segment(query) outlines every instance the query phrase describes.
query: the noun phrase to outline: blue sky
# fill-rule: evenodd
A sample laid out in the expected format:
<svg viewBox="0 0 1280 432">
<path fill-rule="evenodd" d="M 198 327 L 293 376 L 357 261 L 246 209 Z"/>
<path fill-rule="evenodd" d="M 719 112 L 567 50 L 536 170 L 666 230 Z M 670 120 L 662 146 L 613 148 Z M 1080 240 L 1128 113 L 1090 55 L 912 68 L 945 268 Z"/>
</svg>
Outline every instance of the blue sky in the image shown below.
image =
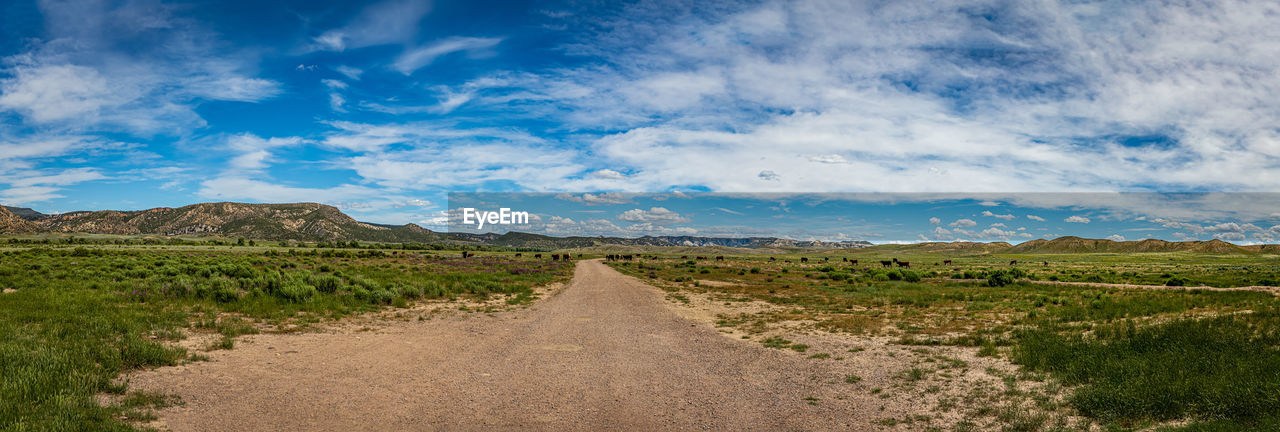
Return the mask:
<svg viewBox="0 0 1280 432">
<path fill-rule="evenodd" d="M 463 2 L 394 0 L 376 2 L 96 1 L 14 1 L 0 3 L 0 202 L 49 212 L 177 206 L 205 201 L 320 202 L 334 205 L 364 221 L 442 226 L 449 191 L 583 192 L 855 192 L 929 193 L 1119 192 L 1260 192 L 1280 190 L 1280 25 L 1280 7 L 1273 2 L 1053 2 L 949 1 L 914 3 L 809 0 L 733 2 Z M 1135 216 L 1203 227 L 1250 224 L 1235 241 L 1267 241 L 1270 214 L 1171 211 L 1166 215 Z M 1096 223 L 1067 225 L 1057 234 L 1092 233 Z M 814 231 L 833 238 L 850 229 L 835 224 Z"/>
</svg>

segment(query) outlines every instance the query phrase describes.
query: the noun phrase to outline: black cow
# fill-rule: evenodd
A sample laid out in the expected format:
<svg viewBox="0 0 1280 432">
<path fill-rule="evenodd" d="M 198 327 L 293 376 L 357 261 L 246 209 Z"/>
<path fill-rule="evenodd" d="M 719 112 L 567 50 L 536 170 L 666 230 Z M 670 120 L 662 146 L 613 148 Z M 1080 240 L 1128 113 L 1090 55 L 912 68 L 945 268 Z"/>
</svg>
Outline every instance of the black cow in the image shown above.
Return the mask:
<svg viewBox="0 0 1280 432">
<path fill-rule="evenodd" d="M 724 261 L 724 256 L 716 256 L 716 261 Z"/>
<path fill-rule="evenodd" d="M 1019 262 L 1016 260 L 1011 260 L 1009 263 L 1009 265 L 1015 265 Z"/>
<path fill-rule="evenodd" d="M 880 263 L 883 267 L 891 267 L 895 261 L 891 261 L 881 260 Z"/>
<path fill-rule="evenodd" d="M 536 259 L 540 259 L 542 258 L 542 254 L 535 254 L 534 257 Z"/>
<path fill-rule="evenodd" d="M 471 256 L 467 251 L 462 251 L 461 253 L 461 257 L 465 259 Z"/>
<path fill-rule="evenodd" d="M 952 260 L 950 259 L 946 259 L 942 261 L 943 266 L 944 265 L 950 265 L 952 264 Z"/>
<path fill-rule="evenodd" d="M 806 263 L 808 262 L 808 258 L 806 257 L 801 257 L 800 260 L 801 263 Z"/>
<path fill-rule="evenodd" d="M 857 260 L 859 259 L 852 259 L 848 262 L 853 265 L 857 265 L 859 261 Z"/>
</svg>

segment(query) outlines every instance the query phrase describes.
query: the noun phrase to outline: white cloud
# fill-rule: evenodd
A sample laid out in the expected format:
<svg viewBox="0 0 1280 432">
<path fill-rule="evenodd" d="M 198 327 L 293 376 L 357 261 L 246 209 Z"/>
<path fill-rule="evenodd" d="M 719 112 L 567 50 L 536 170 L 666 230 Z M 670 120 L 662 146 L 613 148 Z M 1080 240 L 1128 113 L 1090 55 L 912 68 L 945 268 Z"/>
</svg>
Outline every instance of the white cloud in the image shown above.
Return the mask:
<svg viewBox="0 0 1280 432">
<path fill-rule="evenodd" d="M 634 209 L 623 212 L 618 217 L 620 220 L 632 222 L 640 222 L 658 224 L 681 223 L 686 223 L 691 220 L 663 207 L 653 207 L 648 210 L 638 209 Z"/>
<path fill-rule="evenodd" d="M 977 225 L 977 223 L 970 219 L 965 218 L 961 219 L 952 222 L 949 226 L 953 227 L 962 228 L 973 227 Z"/>
<path fill-rule="evenodd" d="M 1005 220 L 1011 220 L 1016 217 L 1012 214 L 996 214 L 990 211 L 986 211 L 984 210 L 981 214 L 988 217 L 992 217 Z"/>
<path fill-rule="evenodd" d="M 334 70 L 352 80 L 360 80 L 361 75 L 363 74 L 363 70 L 357 68 L 344 65 L 334 66 Z"/>
<path fill-rule="evenodd" d="M 1087 217 L 1077 215 L 1073 215 L 1063 220 L 1069 223 L 1082 223 L 1086 224 L 1091 222 L 1091 219 Z"/>
<path fill-rule="evenodd" d="M 928 222 L 932 225 L 940 225 L 941 223 L 941 219 L 937 217 L 931 217 Z"/>
<path fill-rule="evenodd" d="M 759 172 L 757 178 L 767 181 L 776 181 L 780 180 L 780 176 L 775 172 L 771 170 L 764 170 Z"/>
<path fill-rule="evenodd" d="M 836 154 L 830 154 L 828 155 L 822 155 L 810 157 L 809 160 L 813 162 L 829 164 L 845 164 L 849 162 L 846 159 L 840 155 Z"/>
<path fill-rule="evenodd" d="M 251 76 L 252 56 L 224 48 L 217 34 L 195 21 L 174 16 L 173 7 L 154 2 L 123 2 L 68 1 L 39 3 L 45 26 L 43 38 L 26 41 L 26 51 L 4 58 L 6 78 L 0 79 L 0 112 L 16 112 L 27 123 L 57 130 L 106 130 L 151 134 L 204 126 L 204 121 L 193 109 L 202 101 L 215 100 L 253 102 L 273 97 L 281 91 L 277 82 Z"/>
<path fill-rule="evenodd" d="M 503 38 L 465 37 L 452 37 L 427 46 L 408 50 L 399 56 L 393 64 L 392 68 L 406 75 L 411 74 L 415 71 L 430 64 L 440 57 L 451 53 L 460 52 L 477 53 L 492 48 L 501 42 Z"/>
<path fill-rule="evenodd" d="M 988 238 L 993 238 L 1007 241 L 1021 234 L 1015 231 L 1002 230 L 996 227 L 992 227 L 984 230 L 980 233 L 981 237 Z"/>
<path fill-rule="evenodd" d="M 314 38 L 311 49 L 339 51 L 378 45 L 401 43 L 409 43 L 419 30 L 418 23 L 431 9 L 430 2 L 423 0 L 390 0 L 377 3 L 366 7 L 345 26 L 325 32 Z"/>
<path fill-rule="evenodd" d="M 933 240 L 946 241 L 955 240 L 956 238 L 952 231 L 946 229 L 941 227 L 935 227 L 930 236 Z"/>
<path fill-rule="evenodd" d="M 1034 215 L 1026 215 L 1027 218 L 1033 220 L 1037 221 L 1044 222 L 1046 219 L 1042 217 Z"/>
<path fill-rule="evenodd" d="M 1119 242 L 1124 241 L 1125 241 L 1125 237 L 1119 234 L 1114 234 L 1112 235 L 1107 237 L 1106 239 Z"/>
<path fill-rule="evenodd" d="M 556 198 L 569 201 L 583 203 L 590 205 L 607 204 L 623 204 L 632 202 L 631 198 L 624 194 L 613 192 L 607 192 L 598 194 L 586 193 L 581 195 L 561 194 L 556 195 Z"/>
<path fill-rule="evenodd" d="M 591 173 L 591 176 L 598 178 L 604 179 L 615 180 L 622 180 L 626 178 L 626 176 L 620 172 L 609 169 L 601 169 Z"/>
</svg>

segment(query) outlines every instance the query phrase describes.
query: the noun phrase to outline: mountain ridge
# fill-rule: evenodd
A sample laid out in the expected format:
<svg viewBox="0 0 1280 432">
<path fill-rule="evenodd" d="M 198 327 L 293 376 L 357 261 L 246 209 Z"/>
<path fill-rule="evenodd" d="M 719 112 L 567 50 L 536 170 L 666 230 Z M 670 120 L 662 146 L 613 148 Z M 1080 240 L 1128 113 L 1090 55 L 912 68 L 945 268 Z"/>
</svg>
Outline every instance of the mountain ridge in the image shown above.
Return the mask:
<svg viewBox="0 0 1280 432">
<path fill-rule="evenodd" d="M 534 249 L 584 248 L 598 246 L 716 247 L 758 249 L 844 249 L 883 246 L 860 240 L 831 242 L 796 240 L 772 237 L 711 237 L 691 236 L 595 237 L 579 236 L 557 237 L 523 232 L 493 233 L 439 233 L 414 224 L 395 225 L 360 222 L 332 206 L 315 203 L 258 204 L 252 203 L 215 202 L 193 204 L 176 208 L 164 207 L 129 211 L 107 210 L 45 214 L 28 208 L 0 206 L 0 234 L 26 234 L 43 232 L 132 235 L 191 236 L 215 235 L 270 240 L 321 241 L 364 241 L 398 243 L 447 243 L 459 245 L 479 245 Z M 1169 241 L 1153 239 L 1122 241 L 1065 236 L 1052 239 L 1034 239 L 1015 245 L 1004 242 L 930 242 L 893 246 L 906 250 L 951 253 L 1131 253 L 1184 251 L 1203 253 L 1280 253 L 1280 245 L 1269 244 L 1242 246 L 1216 239 L 1204 241 Z"/>
</svg>

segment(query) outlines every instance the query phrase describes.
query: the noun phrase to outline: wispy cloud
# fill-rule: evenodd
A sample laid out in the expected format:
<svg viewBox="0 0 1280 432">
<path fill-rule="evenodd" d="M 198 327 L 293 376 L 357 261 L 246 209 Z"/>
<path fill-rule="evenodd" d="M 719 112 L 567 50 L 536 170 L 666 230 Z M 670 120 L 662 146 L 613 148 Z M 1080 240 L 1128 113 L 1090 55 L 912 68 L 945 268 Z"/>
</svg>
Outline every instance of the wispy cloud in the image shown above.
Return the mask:
<svg viewBox="0 0 1280 432">
<path fill-rule="evenodd" d="M 420 30 L 418 23 L 431 9 L 431 3 L 425 0 L 389 0 L 369 5 L 342 27 L 326 31 L 313 39 L 310 49 L 340 51 L 387 44 L 401 44 L 410 43 Z"/>
<path fill-rule="evenodd" d="M 453 37 L 436 42 L 426 46 L 407 50 L 397 58 L 392 67 L 396 70 L 406 75 L 411 74 L 415 71 L 432 63 L 439 57 L 456 52 L 478 53 L 493 47 L 503 40 L 499 38 L 473 37 Z"/>
</svg>

